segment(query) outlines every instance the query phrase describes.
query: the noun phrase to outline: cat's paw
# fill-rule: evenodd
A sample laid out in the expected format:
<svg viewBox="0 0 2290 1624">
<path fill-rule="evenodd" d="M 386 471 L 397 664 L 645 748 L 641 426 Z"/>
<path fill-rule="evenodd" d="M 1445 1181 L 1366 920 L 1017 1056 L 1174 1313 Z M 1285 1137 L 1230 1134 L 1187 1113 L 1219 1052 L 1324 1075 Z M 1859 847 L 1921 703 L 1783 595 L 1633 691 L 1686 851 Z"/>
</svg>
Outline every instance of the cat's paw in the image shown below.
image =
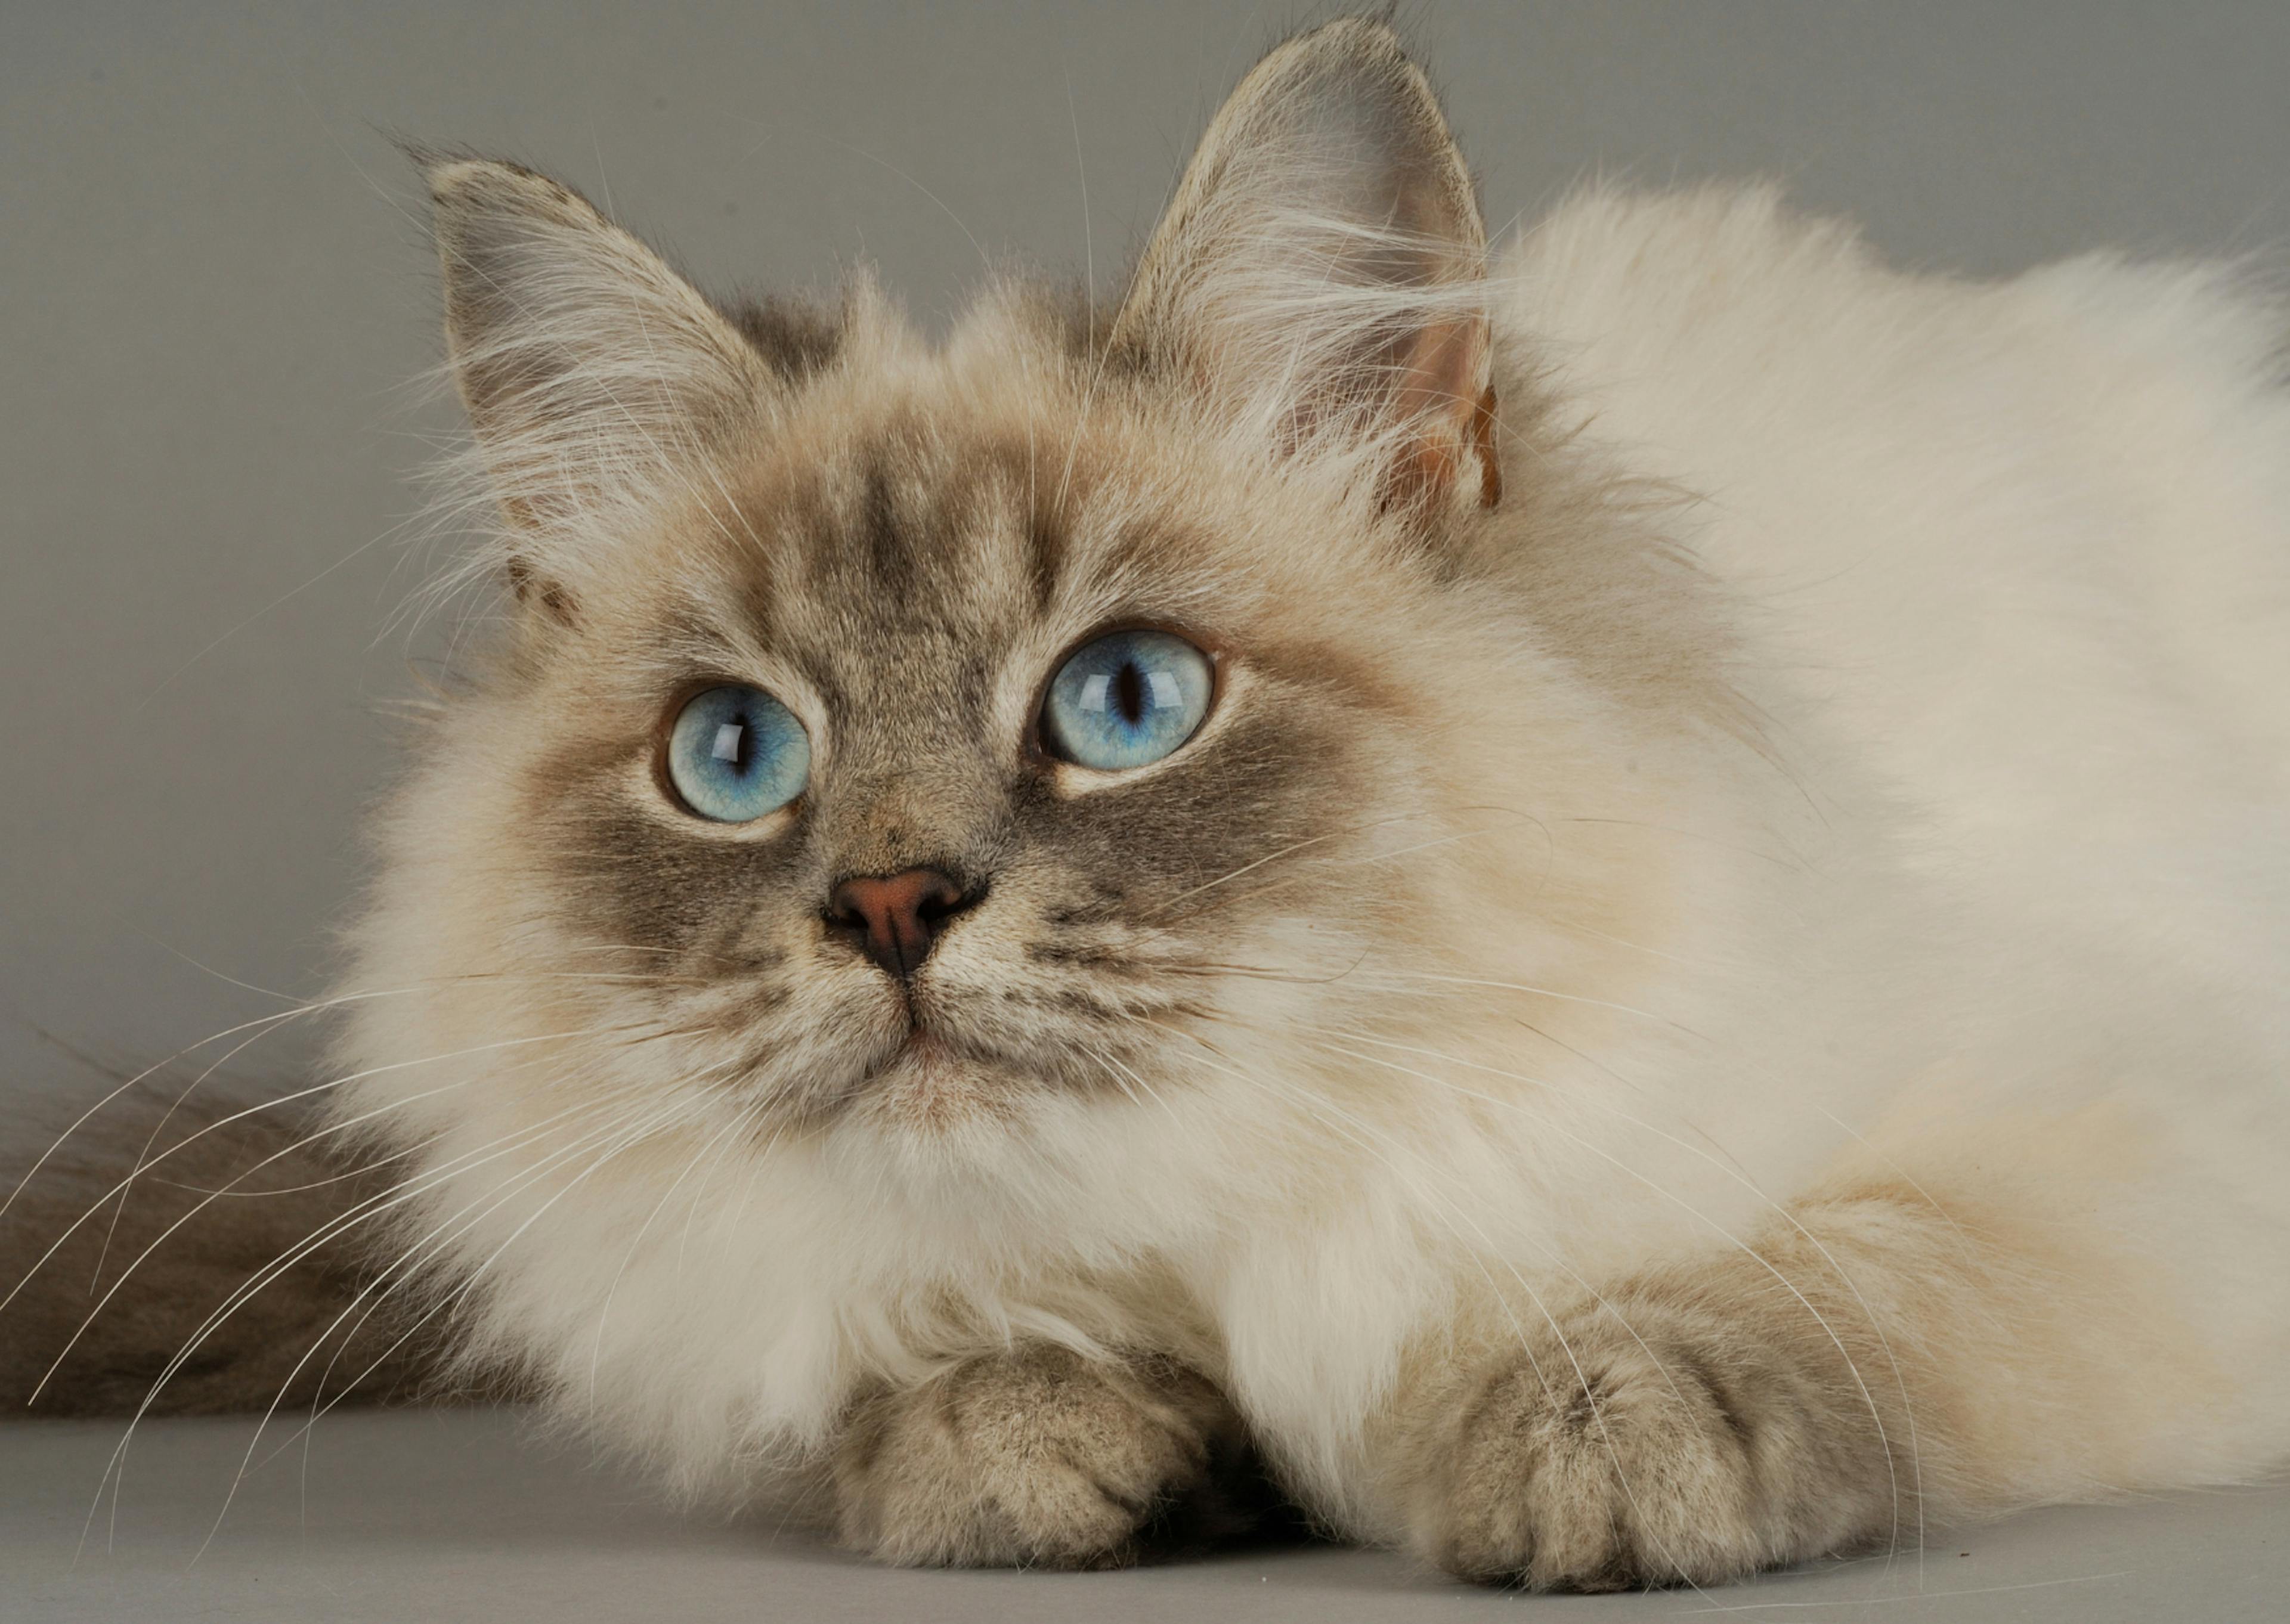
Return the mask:
<svg viewBox="0 0 2290 1624">
<path fill-rule="evenodd" d="M 1799 1350 L 1767 1346 L 1744 1326 L 1635 1303 L 1627 1328 L 1608 1310 L 1593 1310 L 1498 1360 L 1453 1393 L 1459 1402 L 1421 1437 L 1413 1493 L 1412 1535 L 1421 1554 L 1457 1576 L 1543 1590 L 1595 1591 L 1736 1580 L 1758 1570 L 1864 1543 L 1899 1515 L 1885 1443 L 1855 1381 Z"/>
<path fill-rule="evenodd" d="M 1205 1380 L 1168 1360 L 1095 1364 L 1061 1348 L 1035 1344 L 1007 1354 L 974 1357 L 917 1388 L 878 1395 L 858 1408 L 837 1451 L 832 1474 L 836 1532 L 844 1544 L 901 1565 L 1013 1565 L 1075 1568 L 1111 1567 L 1242 1531 L 1249 1522 L 1245 1436 L 1231 1405 Z"/>
</svg>

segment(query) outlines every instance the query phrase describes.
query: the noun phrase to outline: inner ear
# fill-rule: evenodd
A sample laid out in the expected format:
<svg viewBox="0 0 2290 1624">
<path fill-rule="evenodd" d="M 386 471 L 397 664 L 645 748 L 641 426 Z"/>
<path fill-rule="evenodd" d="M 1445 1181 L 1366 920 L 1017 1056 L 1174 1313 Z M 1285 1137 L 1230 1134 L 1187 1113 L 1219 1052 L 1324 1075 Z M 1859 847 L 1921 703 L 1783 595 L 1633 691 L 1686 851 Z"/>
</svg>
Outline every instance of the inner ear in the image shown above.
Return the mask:
<svg viewBox="0 0 2290 1624">
<path fill-rule="evenodd" d="M 1484 507 L 1493 508 L 1501 496 L 1501 476 L 1494 438 L 1497 397 L 1488 373 L 1491 361 L 1487 324 L 1483 316 L 1472 320 L 1429 324 L 1414 333 L 1409 353 L 1396 364 L 1399 380 L 1392 415 L 1419 429 L 1406 436 L 1387 477 L 1384 496 L 1386 506 L 1437 500 L 1453 488 L 1462 488 Z M 1476 484 L 1467 483 L 1476 469 Z"/>
<path fill-rule="evenodd" d="M 1249 74 L 1213 123 L 1141 260 L 1114 329 L 1115 342 L 1141 362 L 1203 391 L 1223 417 L 1260 432 L 1282 454 L 1337 453 L 1369 459 L 1387 505 L 1498 496 L 1484 227 L 1469 175 L 1427 81 L 1383 24 L 1349 19 L 1285 44 Z"/>
</svg>

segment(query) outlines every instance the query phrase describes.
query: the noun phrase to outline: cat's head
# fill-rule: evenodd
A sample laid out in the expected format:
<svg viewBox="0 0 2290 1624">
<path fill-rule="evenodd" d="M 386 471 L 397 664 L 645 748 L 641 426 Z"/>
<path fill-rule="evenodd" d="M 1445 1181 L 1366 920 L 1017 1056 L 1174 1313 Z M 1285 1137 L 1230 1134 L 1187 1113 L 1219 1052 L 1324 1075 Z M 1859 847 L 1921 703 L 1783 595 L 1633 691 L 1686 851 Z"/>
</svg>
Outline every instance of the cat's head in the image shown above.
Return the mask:
<svg viewBox="0 0 2290 1624">
<path fill-rule="evenodd" d="M 1249 1088 L 1250 1056 L 1333 1044 L 1402 1010 L 1438 1025 L 1456 988 L 1531 935 L 1608 907 L 1615 876 L 1552 873 L 1549 812 L 1600 797 L 1623 765 L 1588 720 L 1621 701 L 1535 630 L 1517 534 L 1540 524 L 1555 554 L 1602 522 L 1560 474 L 1518 468 L 1524 422 L 1498 419 L 1482 225 L 1467 174 L 1424 80 L 1381 27 L 1347 22 L 1293 41 L 1254 70 L 1213 126 L 1116 311 L 1100 316 L 1014 286 L 992 290 L 941 346 L 925 343 L 864 285 L 835 309 L 718 308 L 572 191 L 516 167 L 461 159 L 431 165 L 452 361 L 498 536 L 486 558 L 506 585 L 500 649 L 447 712 L 392 831 L 366 957 L 372 976 L 419 987 L 429 1050 L 484 1049 L 540 1093 L 715 1101 L 774 1133 L 823 1129 L 943 1138 L 1000 1133 L 1038 1112 L 1144 1109 L 1202 1089 Z"/>
</svg>

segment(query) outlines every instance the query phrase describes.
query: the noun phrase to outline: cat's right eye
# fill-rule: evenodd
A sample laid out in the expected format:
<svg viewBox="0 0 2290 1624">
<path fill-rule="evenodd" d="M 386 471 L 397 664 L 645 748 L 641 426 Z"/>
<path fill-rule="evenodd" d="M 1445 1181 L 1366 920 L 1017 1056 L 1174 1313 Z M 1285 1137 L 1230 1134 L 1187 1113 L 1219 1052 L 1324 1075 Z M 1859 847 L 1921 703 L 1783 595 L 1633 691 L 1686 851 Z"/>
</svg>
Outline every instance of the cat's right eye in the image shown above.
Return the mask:
<svg viewBox="0 0 2290 1624">
<path fill-rule="evenodd" d="M 811 755 L 807 734 L 791 711 L 766 692 L 745 685 L 727 684 L 702 691 L 685 704 L 674 722 L 667 745 L 666 775 L 683 805 L 701 817 L 717 822 L 745 823 L 762 818 L 792 802 L 806 785 Z"/>
</svg>

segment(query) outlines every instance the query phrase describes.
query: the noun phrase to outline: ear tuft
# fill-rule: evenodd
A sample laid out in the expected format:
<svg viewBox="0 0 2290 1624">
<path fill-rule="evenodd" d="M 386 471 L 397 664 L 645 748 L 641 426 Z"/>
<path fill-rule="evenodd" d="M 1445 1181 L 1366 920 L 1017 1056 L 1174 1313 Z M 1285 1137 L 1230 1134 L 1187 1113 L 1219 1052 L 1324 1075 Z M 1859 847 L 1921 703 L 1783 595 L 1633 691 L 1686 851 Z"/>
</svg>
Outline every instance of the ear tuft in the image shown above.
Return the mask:
<svg viewBox="0 0 2290 1624">
<path fill-rule="evenodd" d="M 1291 455 L 1333 452 L 1370 459 L 1386 503 L 1438 503 L 1456 494 L 1491 502 L 1500 487 L 1493 458 L 1485 231 L 1469 178 L 1428 83 L 1387 26 L 1357 18 L 1325 26 L 1282 44 L 1248 75 L 1212 124 L 1142 258 L 1114 331 L 1115 340 L 1145 363 L 1203 389 L 1225 416 Z"/>
<path fill-rule="evenodd" d="M 569 620 L 584 556 L 626 536 L 661 503 L 688 491 L 707 456 L 753 420 L 770 396 L 767 368 L 734 327 L 657 255 L 566 187 L 512 164 L 459 158 L 425 163 L 443 275 L 449 363 L 469 418 L 488 484 L 508 532 L 508 579 L 519 597 Z"/>
</svg>

